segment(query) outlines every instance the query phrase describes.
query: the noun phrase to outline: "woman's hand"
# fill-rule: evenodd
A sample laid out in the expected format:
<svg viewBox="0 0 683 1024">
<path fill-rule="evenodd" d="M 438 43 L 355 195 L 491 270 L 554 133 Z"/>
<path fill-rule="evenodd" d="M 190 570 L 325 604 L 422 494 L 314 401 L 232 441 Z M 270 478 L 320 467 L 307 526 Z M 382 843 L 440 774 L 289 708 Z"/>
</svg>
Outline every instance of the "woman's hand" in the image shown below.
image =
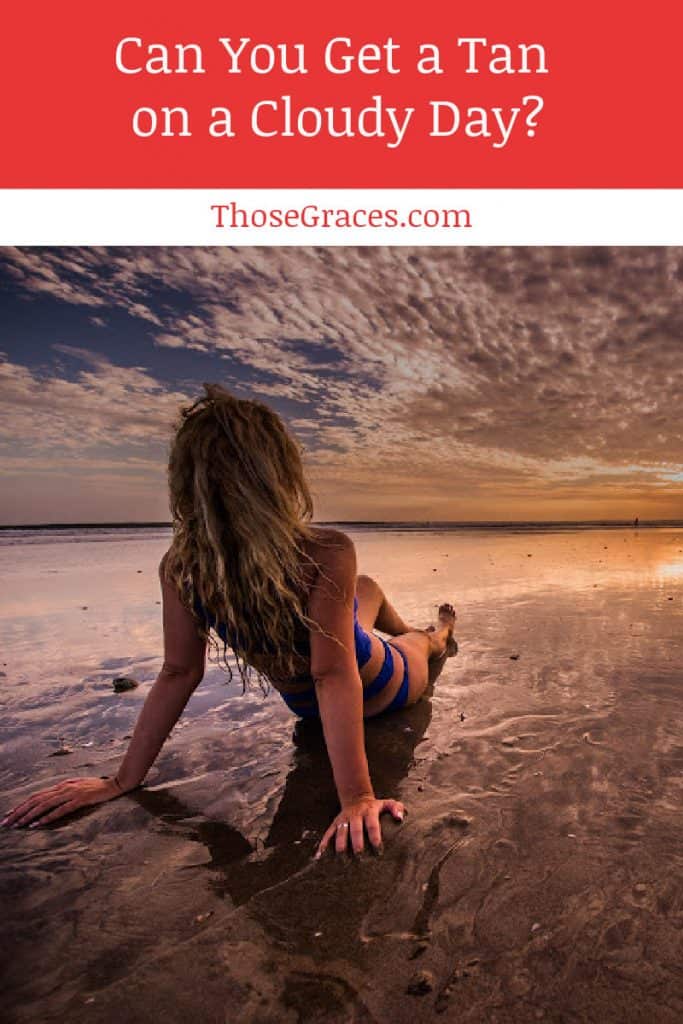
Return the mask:
<svg viewBox="0 0 683 1024">
<path fill-rule="evenodd" d="M 333 838 L 336 853 L 346 852 L 349 841 L 354 854 L 360 854 L 364 848 L 364 833 L 366 833 L 372 849 L 379 854 L 382 850 L 382 836 L 379 816 L 384 812 L 390 812 L 396 821 L 402 822 L 407 812 L 403 803 L 392 799 L 365 798 L 345 805 L 325 833 L 316 852 L 315 859 L 320 858 Z"/>
<path fill-rule="evenodd" d="M 82 807 L 106 801 L 122 795 L 123 791 L 113 779 L 105 779 L 90 777 L 82 777 L 69 779 L 37 792 L 10 810 L 0 824 L 7 827 L 19 827 L 27 824 L 32 827 L 46 824 Z"/>
</svg>

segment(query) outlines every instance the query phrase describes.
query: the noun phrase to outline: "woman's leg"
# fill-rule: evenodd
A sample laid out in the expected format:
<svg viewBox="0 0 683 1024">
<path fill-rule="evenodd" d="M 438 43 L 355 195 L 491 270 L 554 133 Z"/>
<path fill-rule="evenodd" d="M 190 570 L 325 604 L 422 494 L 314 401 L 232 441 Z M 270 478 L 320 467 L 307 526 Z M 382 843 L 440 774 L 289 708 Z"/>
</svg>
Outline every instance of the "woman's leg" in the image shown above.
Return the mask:
<svg viewBox="0 0 683 1024">
<path fill-rule="evenodd" d="M 447 656 L 458 651 L 453 636 L 453 630 L 456 617 L 453 607 L 449 604 L 442 604 L 439 608 L 437 624 L 428 630 L 411 630 L 396 636 L 389 642 L 392 647 L 397 648 L 404 654 L 407 661 L 409 681 L 407 704 L 415 703 L 439 674 Z M 370 717 L 383 711 L 389 706 L 400 688 L 404 677 L 404 669 L 401 656 L 394 656 L 394 675 L 387 691 L 383 691 L 365 704 L 365 717 Z"/>
<path fill-rule="evenodd" d="M 364 629 L 369 630 L 375 628 L 391 636 L 412 633 L 412 627 L 405 622 L 388 600 L 381 587 L 372 577 L 362 574 L 357 577 L 356 593 L 358 600 L 358 621 Z"/>
<path fill-rule="evenodd" d="M 455 611 L 452 605 L 445 603 L 439 607 L 437 625 L 425 631 L 412 631 L 407 634 L 394 638 L 391 643 L 402 650 L 407 659 L 410 681 L 408 703 L 412 704 L 420 698 L 429 685 L 431 676 L 430 670 L 434 664 L 440 662 L 442 666 L 446 656 L 457 652 L 457 646 L 453 637 L 453 631 L 456 618 Z"/>
<path fill-rule="evenodd" d="M 454 644 L 453 631 L 456 618 L 455 610 L 451 604 L 445 603 L 438 608 L 438 624 L 425 630 L 410 630 L 405 634 L 395 637 L 393 644 L 404 649 L 407 643 L 410 649 L 420 653 L 427 661 L 433 658 L 438 658 L 451 651 Z"/>
</svg>

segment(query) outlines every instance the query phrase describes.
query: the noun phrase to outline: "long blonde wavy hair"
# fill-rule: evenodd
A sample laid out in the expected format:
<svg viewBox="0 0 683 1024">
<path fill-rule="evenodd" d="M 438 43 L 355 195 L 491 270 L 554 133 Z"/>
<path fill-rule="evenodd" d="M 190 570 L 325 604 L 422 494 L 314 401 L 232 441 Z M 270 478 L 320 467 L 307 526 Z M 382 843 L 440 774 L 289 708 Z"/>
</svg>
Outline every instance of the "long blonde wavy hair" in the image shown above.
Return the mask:
<svg viewBox="0 0 683 1024">
<path fill-rule="evenodd" d="M 279 676 L 295 675 L 294 644 L 303 627 L 315 627 L 304 610 L 305 590 L 303 566 L 313 561 L 303 545 L 311 537 L 312 499 L 304 474 L 300 447 L 275 411 L 257 400 L 238 399 L 218 384 L 204 384 L 205 394 L 182 411 L 170 451 L 168 477 L 174 535 L 164 568 L 167 579 L 175 584 L 184 604 L 190 608 L 217 661 L 233 676 L 226 652 L 231 646 L 244 689 L 254 673 L 265 691 L 269 681 L 248 662 L 255 654 L 269 653 Z M 222 639 L 216 630 L 225 627 Z"/>
</svg>

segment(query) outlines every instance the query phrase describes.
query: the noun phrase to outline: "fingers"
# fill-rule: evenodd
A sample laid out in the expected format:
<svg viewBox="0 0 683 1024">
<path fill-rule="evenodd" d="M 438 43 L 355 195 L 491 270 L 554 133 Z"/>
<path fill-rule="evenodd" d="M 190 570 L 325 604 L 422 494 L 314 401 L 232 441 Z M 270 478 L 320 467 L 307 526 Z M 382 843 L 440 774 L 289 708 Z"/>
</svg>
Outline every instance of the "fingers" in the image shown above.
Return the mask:
<svg viewBox="0 0 683 1024">
<path fill-rule="evenodd" d="M 71 798 L 73 791 L 69 784 L 77 780 L 68 780 L 68 783 L 60 783 L 35 793 L 14 808 L 10 810 L 0 824 L 10 827 L 18 827 L 25 824 L 45 809 L 66 801 Z"/>
<path fill-rule="evenodd" d="M 380 820 L 380 815 L 385 812 L 389 812 L 397 822 L 402 822 L 407 812 L 404 804 L 400 801 L 389 799 L 372 801 L 369 806 L 356 809 L 348 808 L 337 817 L 324 834 L 315 854 L 315 859 L 319 859 L 333 841 L 335 853 L 342 854 L 350 847 L 354 854 L 359 855 L 364 851 L 364 836 L 367 835 L 370 846 L 375 852 L 382 853 L 382 834 Z"/>
<path fill-rule="evenodd" d="M 373 810 L 367 813 L 365 824 L 369 842 L 376 852 L 381 852 L 382 848 L 382 836 L 381 827 L 379 819 L 379 811 Z"/>
<path fill-rule="evenodd" d="M 362 853 L 364 846 L 364 817 L 359 815 L 353 817 L 350 821 L 351 846 L 354 854 L 358 855 Z"/>
<path fill-rule="evenodd" d="M 335 853 L 342 853 L 346 851 L 349 834 L 349 823 L 346 821 L 339 821 L 336 826 Z"/>
<path fill-rule="evenodd" d="M 326 850 L 332 837 L 335 835 L 335 824 L 333 823 L 326 831 L 318 847 L 315 857 L 318 860 Z"/>
<path fill-rule="evenodd" d="M 50 791 L 44 791 L 35 794 L 27 800 L 11 808 L 2 820 L 3 825 L 13 826 L 23 819 L 25 815 L 31 811 Z"/>
<path fill-rule="evenodd" d="M 383 801 L 382 811 L 389 811 L 395 819 L 402 823 L 407 812 L 404 804 L 400 801 L 388 799 Z"/>
<path fill-rule="evenodd" d="M 37 801 L 20 816 L 15 821 L 15 827 L 20 827 L 42 817 L 45 812 L 70 802 L 71 798 L 67 792 L 60 794 L 55 794 L 47 798 Z M 59 814 L 64 813 L 60 809 Z"/>
<path fill-rule="evenodd" d="M 2 821 L 3 825 L 13 826 L 18 822 L 39 803 L 43 800 L 48 799 L 52 796 L 57 794 L 59 787 L 55 786 L 35 793 L 18 805 L 10 810 Z"/>
<path fill-rule="evenodd" d="M 2 826 L 15 828 L 28 824 L 41 824 L 52 820 L 78 808 L 105 801 L 119 795 L 121 791 L 112 784 L 99 779 L 77 777 L 65 780 L 53 786 L 34 793 L 10 810 L 0 822 Z"/>
<path fill-rule="evenodd" d="M 71 800 L 61 805 L 50 813 L 32 822 L 29 827 L 33 827 L 45 825 L 58 818 L 77 809 L 82 806 L 80 802 L 76 800 Z"/>
</svg>

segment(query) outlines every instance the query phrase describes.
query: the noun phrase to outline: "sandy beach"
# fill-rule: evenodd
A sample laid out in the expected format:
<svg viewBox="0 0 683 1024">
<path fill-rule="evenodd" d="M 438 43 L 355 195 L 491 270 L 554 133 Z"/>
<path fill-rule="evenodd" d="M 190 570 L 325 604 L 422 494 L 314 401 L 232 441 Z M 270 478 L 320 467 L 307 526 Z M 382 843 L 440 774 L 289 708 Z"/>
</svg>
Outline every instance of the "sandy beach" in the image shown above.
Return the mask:
<svg viewBox="0 0 683 1024">
<path fill-rule="evenodd" d="M 360 570 L 376 577 L 406 619 L 426 627 L 442 599 L 456 603 L 459 655 L 447 661 L 430 696 L 409 709 L 366 723 L 367 749 L 377 794 L 402 798 L 410 811 L 403 826 L 385 820 L 385 856 L 310 860 L 321 834 L 337 810 L 334 788 L 318 726 L 297 723 L 277 694 L 246 693 L 211 666 L 141 790 L 45 828 L 0 831 L 4 1018 L 13 1022 L 44 1022 L 257 1024 L 447 1021 L 511 1024 L 545 1022 L 679 1022 L 683 1017 L 683 717 L 682 704 L 683 528 L 518 531 L 353 530 Z M 170 533 L 159 529 L 0 536 L 1 712 L 0 810 L 6 810 L 36 789 L 67 776 L 113 774 L 161 660 L 161 630 L 157 565 Z M 132 675 L 142 684 L 127 694 L 112 691 L 116 675 Z"/>
</svg>

